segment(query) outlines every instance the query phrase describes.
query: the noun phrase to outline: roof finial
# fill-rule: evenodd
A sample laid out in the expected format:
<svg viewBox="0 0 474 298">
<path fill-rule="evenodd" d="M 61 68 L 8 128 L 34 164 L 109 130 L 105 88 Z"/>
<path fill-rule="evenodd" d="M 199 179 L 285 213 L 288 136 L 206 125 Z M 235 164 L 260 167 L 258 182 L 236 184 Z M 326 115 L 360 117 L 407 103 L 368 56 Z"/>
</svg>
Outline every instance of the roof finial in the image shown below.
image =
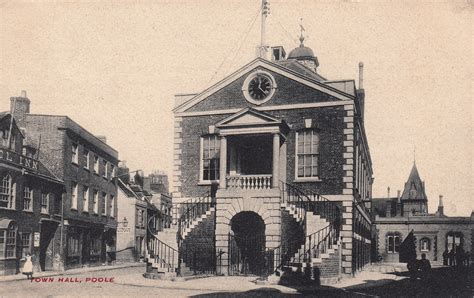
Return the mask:
<svg viewBox="0 0 474 298">
<path fill-rule="evenodd" d="M 303 33 L 305 30 L 305 29 L 302 24 L 303 18 L 300 18 L 300 31 L 301 29 L 300 34 L 300 39 L 299 37 L 300 43 L 300 47 L 303 47 L 304 45 L 304 38 Z"/>
<path fill-rule="evenodd" d="M 416 165 L 416 145 L 414 145 L 414 152 L 413 150 L 414 157 L 413 155 L 414 158 L 413 163 L 414 161 L 414 165 Z"/>
</svg>

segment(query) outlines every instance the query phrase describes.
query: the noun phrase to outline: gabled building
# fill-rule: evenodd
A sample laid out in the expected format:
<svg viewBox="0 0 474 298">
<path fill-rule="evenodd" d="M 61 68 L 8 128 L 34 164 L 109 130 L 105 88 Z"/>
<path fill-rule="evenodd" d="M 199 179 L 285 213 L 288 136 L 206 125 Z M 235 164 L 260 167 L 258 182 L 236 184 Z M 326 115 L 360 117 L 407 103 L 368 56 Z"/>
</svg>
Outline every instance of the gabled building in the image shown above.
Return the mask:
<svg viewBox="0 0 474 298">
<path fill-rule="evenodd" d="M 372 174 L 370 154 L 364 127 L 364 92 L 361 81 L 357 89 L 354 80 L 328 80 L 318 73 L 318 60 L 311 49 L 305 46 L 303 37 L 300 46 L 290 52 L 287 60 L 282 46 L 272 48 L 273 61 L 257 58 L 214 85 L 197 94 L 177 95 L 175 110 L 174 166 L 172 196 L 177 208 L 178 236 L 181 272 L 215 272 L 219 274 L 250 274 L 261 275 L 264 270 L 270 274 L 283 267 L 302 266 L 308 262 L 321 273 L 320 278 L 337 278 L 344 274 L 352 274 L 369 262 L 371 218 L 364 205 L 371 200 Z M 313 264 L 308 254 L 298 254 L 311 241 Z M 321 252 L 316 246 L 330 249 Z M 158 242 L 166 241 L 158 234 Z M 324 258 L 316 260 L 324 252 Z"/>
<path fill-rule="evenodd" d="M 42 154 L 37 147 L 29 145 L 25 138 L 26 132 L 24 128 L 20 128 L 10 112 L 2 112 L 0 116 L 0 229 L 0 275 L 17 274 L 24 264 L 23 260 L 27 254 L 31 254 L 35 272 L 50 270 L 61 270 L 63 266 L 61 259 L 61 216 L 62 196 L 65 191 L 64 182 L 52 173 L 38 158 L 38 154 Z"/>
<path fill-rule="evenodd" d="M 21 97 L 11 98 L 12 109 L 19 126 L 25 128 L 28 144 L 37 144 L 40 149 L 39 160 L 57 177 L 64 182 L 66 193 L 63 203 L 65 249 L 64 262 L 66 268 L 78 267 L 101 264 L 114 259 L 116 239 L 117 187 L 115 173 L 118 163 L 118 152 L 107 144 L 104 137 L 97 137 L 66 116 L 62 116 L 35 114 L 30 113 L 30 101 L 26 96 L 26 91 Z"/>
<path fill-rule="evenodd" d="M 433 264 L 443 264 L 443 255 L 461 249 L 465 252 L 474 252 L 473 239 L 474 217 L 453 217 L 444 215 L 443 196 L 439 197 L 438 210 L 434 213 L 428 213 L 428 199 L 425 192 L 425 184 L 421 179 L 415 164 L 414 163 L 402 193 L 398 192 L 398 196 L 393 198 L 374 198 L 372 208 L 375 227 L 377 236 L 373 246 L 376 256 L 384 262 L 390 263 L 407 262 L 408 253 L 405 248 L 414 246 L 419 259 L 423 252 Z M 408 246 L 407 241 L 415 241 Z"/>
</svg>

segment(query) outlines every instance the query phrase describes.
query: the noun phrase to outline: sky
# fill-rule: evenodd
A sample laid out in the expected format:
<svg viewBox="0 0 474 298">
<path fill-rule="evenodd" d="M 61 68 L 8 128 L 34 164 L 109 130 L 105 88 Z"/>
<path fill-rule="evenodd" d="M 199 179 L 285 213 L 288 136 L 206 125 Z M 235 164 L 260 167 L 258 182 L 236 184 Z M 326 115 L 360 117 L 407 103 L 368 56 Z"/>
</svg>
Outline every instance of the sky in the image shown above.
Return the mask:
<svg viewBox="0 0 474 298">
<path fill-rule="evenodd" d="M 259 0 L 225 1 L 8 1 L 0 0 L 0 110 L 8 110 L 10 96 L 17 96 L 25 89 L 31 100 L 31 113 L 66 115 L 96 135 L 107 135 L 107 143 L 119 151 L 119 157 L 132 170 L 143 169 L 147 174 L 156 169 L 172 174 L 173 94 L 199 92 L 254 59 L 260 37 Z M 319 73 L 329 79 L 358 79 L 358 62 L 364 61 L 365 124 L 374 170 L 373 197 L 386 197 L 389 186 L 393 197 L 402 189 L 415 159 L 421 178 L 425 181 L 430 213 L 436 210 L 440 193 L 444 196 L 445 214 L 468 216 L 474 208 L 473 197 L 473 44 L 473 18 L 474 6 L 471 1 L 430 2 L 416 3 L 409 1 L 334 1 L 270 0 L 270 14 L 266 24 L 266 40 L 269 45 L 283 45 L 287 52 L 297 46 L 301 21 L 305 29 L 305 45 L 313 49 L 320 62 Z"/>
</svg>

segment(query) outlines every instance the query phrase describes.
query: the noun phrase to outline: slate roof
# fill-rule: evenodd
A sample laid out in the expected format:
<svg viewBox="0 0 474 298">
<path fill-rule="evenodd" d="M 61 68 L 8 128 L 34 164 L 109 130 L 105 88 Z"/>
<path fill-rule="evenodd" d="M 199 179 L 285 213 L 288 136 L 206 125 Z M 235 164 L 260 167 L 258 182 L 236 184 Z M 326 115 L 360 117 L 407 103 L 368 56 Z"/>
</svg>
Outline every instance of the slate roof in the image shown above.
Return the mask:
<svg viewBox="0 0 474 298">
<path fill-rule="evenodd" d="M 427 196 L 426 195 L 423 181 L 421 179 L 419 174 L 415 163 L 414 163 L 411 171 L 407 181 L 404 188 L 401 198 L 402 201 L 407 200 L 427 200 Z"/>
</svg>

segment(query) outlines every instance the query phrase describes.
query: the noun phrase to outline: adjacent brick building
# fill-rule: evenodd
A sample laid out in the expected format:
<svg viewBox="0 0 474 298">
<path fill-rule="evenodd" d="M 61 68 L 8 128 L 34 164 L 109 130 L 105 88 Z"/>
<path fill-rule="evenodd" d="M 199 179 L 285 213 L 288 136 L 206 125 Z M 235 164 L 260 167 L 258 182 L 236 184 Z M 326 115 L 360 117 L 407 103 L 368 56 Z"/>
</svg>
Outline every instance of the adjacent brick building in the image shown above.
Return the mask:
<svg viewBox="0 0 474 298">
<path fill-rule="evenodd" d="M 12 118 L 11 113 L 3 112 L 0 116 L 0 242 L 0 275 L 17 274 L 24 264 L 23 259 L 27 254 L 31 254 L 35 272 L 50 270 L 59 270 L 63 268 L 63 263 L 61 259 L 61 233 L 61 204 L 62 196 L 65 190 L 63 181 L 46 168 L 44 164 L 38 159 L 38 155 L 44 153 L 39 150 L 38 145 L 25 138 L 26 130 L 22 127 L 18 127 L 16 119 Z M 23 96 L 19 98 L 12 98 L 12 101 L 18 102 L 27 101 Z"/>
<path fill-rule="evenodd" d="M 65 248 L 64 261 L 66 268 L 77 267 L 103 263 L 114 259 L 116 241 L 117 187 L 115 173 L 118 163 L 118 152 L 105 143 L 105 138 L 95 136 L 68 117 L 64 116 L 30 114 L 30 101 L 25 94 L 21 97 L 16 99 L 12 98 L 12 108 L 20 126 L 25 128 L 28 141 L 32 144 L 37 144 L 40 149 L 39 160 L 57 177 L 64 182 L 66 193 L 63 203 Z"/>
</svg>

